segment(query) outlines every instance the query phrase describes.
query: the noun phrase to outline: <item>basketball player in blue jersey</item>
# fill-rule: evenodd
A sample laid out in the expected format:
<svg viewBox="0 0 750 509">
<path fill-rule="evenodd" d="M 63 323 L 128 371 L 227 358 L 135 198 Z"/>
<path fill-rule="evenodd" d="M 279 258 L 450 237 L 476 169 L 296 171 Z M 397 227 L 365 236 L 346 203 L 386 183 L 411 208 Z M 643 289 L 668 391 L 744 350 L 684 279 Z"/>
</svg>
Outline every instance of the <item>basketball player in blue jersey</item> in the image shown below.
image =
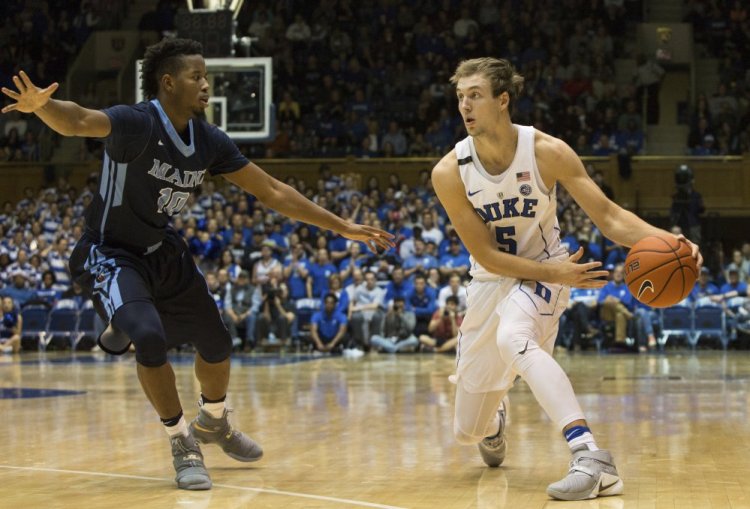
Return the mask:
<svg viewBox="0 0 750 509">
<path fill-rule="evenodd" d="M 144 391 L 163 422 L 170 438 L 178 488 L 193 490 L 210 489 L 211 483 L 198 442 L 218 444 L 233 459 L 246 462 L 259 460 L 263 453 L 259 445 L 229 425 L 225 404 L 230 368 L 231 338 L 186 245 L 169 224 L 170 216 L 179 213 L 188 200 L 188 195 L 209 175 L 219 175 L 256 197 L 267 206 L 300 221 L 306 221 L 351 239 L 368 243 L 372 248 L 389 249 L 393 244 L 391 235 L 378 229 L 349 223 L 311 202 L 290 187 L 274 179 L 244 157 L 227 135 L 201 118 L 210 97 L 201 44 L 190 40 L 170 39 L 147 48 L 142 69 L 142 88 L 148 101 L 132 106 L 119 105 L 100 111 L 83 108 L 76 103 L 50 99 L 59 84 L 55 83 L 43 89 L 35 86 L 23 71 L 12 79 L 18 90 L 1 89 L 14 102 L 2 109 L 36 114 L 43 122 L 62 135 L 104 139 L 105 153 L 99 190 L 86 213 L 86 230 L 71 256 L 70 267 L 75 280 L 90 293 L 98 312 L 111 325 L 99 340 L 102 347 L 111 353 L 123 353 L 132 341 L 136 352 L 137 374 Z M 199 416 L 187 426 L 175 383 L 175 375 L 167 359 L 167 348 L 188 341 L 196 347 L 195 372 L 201 387 Z"/>
<path fill-rule="evenodd" d="M 623 486 L 609 451 L 599 450 L 566 374 L 551 356 L 561 314 L 566 308 L 570 287 L 602 288 L 607 271 L 597 270 L 601 263 L 578 263 L 582 249 L 570 256 L 560 244 L 560 232 L 556 217 L 556 184 L 561 183 L 607 237 L 626 247 L 649 235 L 666 234 L 608 200 L 587 174 L 575 152 L 562 141 L 531 128 L 511 123 L 511 108 L 522 89 L 523 79 L 506 59 L 481 58 L 461 62 L 451 80 L 456 87 L 460 112 L 469 135 L 438 163 L 432 173 L 432 183 L 453 224 L 470 253 L 472 282 L 467 291 L 467 312 L 460 330 L 456 374 L 451 379 L 457 384 L 454 431 L 459 444 L 477 444 L 485 464 L 497 468 L 504 460 L 506 449 L 504 433 L 507 405 L 506 395 L 518 374 L 527 382 L 537 400 L 567 440 L 572 453 L 569 473 L 560 481 L 550 484 L 546 492 L 555 499 L 578 500 L 622 493 Z M 699 267 L 703 261 L 696 244 L 690 244 Z"/>
</svg>

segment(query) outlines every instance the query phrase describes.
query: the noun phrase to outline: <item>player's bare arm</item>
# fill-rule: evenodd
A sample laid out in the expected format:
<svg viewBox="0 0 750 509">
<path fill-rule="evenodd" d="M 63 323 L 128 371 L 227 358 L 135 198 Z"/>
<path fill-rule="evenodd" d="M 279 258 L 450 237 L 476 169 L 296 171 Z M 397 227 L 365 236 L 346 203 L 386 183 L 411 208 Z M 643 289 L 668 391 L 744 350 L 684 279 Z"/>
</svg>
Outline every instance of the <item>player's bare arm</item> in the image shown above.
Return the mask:
<svg viewBox="0 0 750 509">
<path fill-rule="evenodd" d="M 101 138 L 108 136 L 111 131 L 111 124 L 108 116 L 100 111 L 85 108 L 71 101 L 62 101 L 51 99 L 52 94 L 58 89 L 58 83 L 54 83 L 43 89 L 35 85 L 24 71 L 20 71 L 19 76 L 13 76 L 13 81 L 17 88 L 17 92 L 4 87 L 1 91 L 15 102 L 3 108 L 1 112 L 19 111 L 25 113 L 33 113 L 52 129 L 62 135 Z"/>
<path fill-rule="evenodd" d="M 536 156 L 542 178 L 550 189 L 555 179 L 561 183 L 605 236 L 618 244 L 629 247 L 645 237 L 653 235 L 670 235 L 669 233 L 650 224 L 608 199 L 597 185 L 588 175 L 578 155 L 563 141 L 538 131 L 536 145 Z M 690 246 L 699 268 L 703 261 L 698 246 L 686 239 Z"/>
<path fill-rule="evenodd" d="M 435 191 L 459 236 L 475 259 L 488 270 L 499 275 L 522 279 L 543 281 L 587 288 L 600 288 L 607 282 L 599 279 L 607 275 L 607 271 L 595 270 L 602 263 L 594 262 L 583 264 L 576 263 L 582 255 L 581 249 L 566 261 L 558 264 L 544 264 L 498 250 L 495 240 L 465 195 L 463 182 L 460 177 L 455 151 L 451 151 L 433 168 L 432 181 Z"/>
<path fill-rule="evenodd" d="M 348 222 L 336 215 L 310 201 L 293 188 L 268 174 L 255 164 L 250 163 L 238 171 L 226 174 L 225 178 L 245 191 L 255 196 L 265 205 L 293 219 L 309 223 L 335 232 L 349 239 L 364 242 L 372 249 L 373 244 L 383 250 L 387 250 L 394 246 L 393 235 L 378 228 Z"/>
</svg>

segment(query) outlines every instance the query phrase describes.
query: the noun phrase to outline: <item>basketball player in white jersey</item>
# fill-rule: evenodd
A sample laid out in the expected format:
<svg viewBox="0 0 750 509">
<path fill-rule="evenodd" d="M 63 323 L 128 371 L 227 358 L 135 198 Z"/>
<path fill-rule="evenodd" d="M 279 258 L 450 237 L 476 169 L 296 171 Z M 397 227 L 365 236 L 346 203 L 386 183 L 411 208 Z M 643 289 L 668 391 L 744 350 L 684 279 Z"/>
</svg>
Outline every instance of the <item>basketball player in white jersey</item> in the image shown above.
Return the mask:
<svg viewBox="0 0 750 509">
<path fill-rule="evenodd" d="M 469 135 L 438 163 L 432 173 L 433 186 L 452 223 L 471 254 L 472 282 L 467 291 L 467 313 L 460 329 L 456 375 L 452 378 L 457 384 L 454 432 L 459 444 L 477 444 L 487 466 L 496 467 L 504 461 L 506 446 L 504 435 L 507 394 L 518 374 L 526 381 L 541 406 L 567 439 L 572 455 L 569 473 L 561 480 L 549 485 L 547 493 L 556 499 L 577 500 L 622 493 L 623 487 L 610 453 L 598 448 L 567 376 L 551 355 L 560 317 L 567 304 L 570 287 L 601 288 L 608 272 L 598 269 L 600 262 L 578 264 L 582 250 L 570 256 L 561 245 L 556 212 L 556 184 L 562 184 L 608 239 L 629 247 L 645 236 L 667 233 L 650 225 L 609 200 L 589 177 L 576 153 L 562 141 L 529 127 L 511 123 L 511 108 L 522 89 L 523 79 L 506 59 L 481 58 L 461 62 L 450 82 L 455 84 L 461 114 Z M 699 266 L 703 263 L 697 246 L 689 243 Z"/>
</svg>

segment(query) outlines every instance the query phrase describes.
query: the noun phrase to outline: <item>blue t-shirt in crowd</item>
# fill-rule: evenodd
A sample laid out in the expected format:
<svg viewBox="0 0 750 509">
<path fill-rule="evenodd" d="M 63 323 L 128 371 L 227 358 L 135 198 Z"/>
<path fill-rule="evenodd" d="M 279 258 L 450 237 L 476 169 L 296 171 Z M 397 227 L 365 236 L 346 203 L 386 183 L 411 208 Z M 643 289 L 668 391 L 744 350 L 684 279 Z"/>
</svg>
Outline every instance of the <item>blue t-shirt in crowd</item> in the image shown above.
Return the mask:
<svg viewBox="0 0 750 509">
<path fill-rule="evenodd" d="M 323 297 L 328 291 L 328 276 L 338 272 L 336 268 L 331 262 L 322 266 L 316 263 L 314 263 L 309 266 L 309 272 L 312 279 L 312 289 L 313 297 Z"/>
<path fill-rule="evenodd" d="M 294 300 L 308 297 L 307 296 L 306 285 L 306 278 L 301 277 L 299 270 L 301 268 L 307 269 L 309 272 L 310 264 L 306 259 L 301 259 L 296 262 L 287 279 L 287 284 L 289 291 L 289 297 Z M 285 266 L 289 267 L 292 263 L 291 259 L 285 262 Z"/>
<path fill-rule="evenodd" d="M 629 310 L 633 310 L 633 298 L 625 283 L 623 282 L 618 285 L 612 281 L 609 281 L 600 291 L 598 301 L 600 304 L 605 300 L 607 296 L 613 296 L 619 299 L 622 304 L 626 306 Z"/>
<path fill-rule="evenodd" d="M 407 304 L 415 314 L 418 317 L 422 316 L 431 317 L 437 308 L 436 297 L 436 293 L 434 289 L 430 287 L 426 287 L 423 294 L 419 294 L 416 290 L 412 290 L 407 299 Z"/>
<path fill-rule="evenodd" d="M 312 317 L 311 322 L 317 326 L 318 337 L 325 342 L 328 342 L 332 340 L 338 332 L 341 325 L 345 325 L 348 323 L 345 315 L 334 310 L 334 313 L 329 314 L 324 310 L 316 312 Z"/>
<path fill-rule="evenodd" d="M 461 253 L 455 256 L 449 253 L 443 256 L 442 256 L 439 263 L 440 267 L 456 268 L 463 267 L 470 267 L 470 259 L 468 255 Z"/>
<path fill-rule="evenodd" d="M 689 296 L 689 299 L 694 302 L 702 298 L 718 294 L 719 290 L 717 286 L 712 283 L 708 283 L 705 288 L 702 288 L 699 281 L 697 281 Z"/>
</svg>

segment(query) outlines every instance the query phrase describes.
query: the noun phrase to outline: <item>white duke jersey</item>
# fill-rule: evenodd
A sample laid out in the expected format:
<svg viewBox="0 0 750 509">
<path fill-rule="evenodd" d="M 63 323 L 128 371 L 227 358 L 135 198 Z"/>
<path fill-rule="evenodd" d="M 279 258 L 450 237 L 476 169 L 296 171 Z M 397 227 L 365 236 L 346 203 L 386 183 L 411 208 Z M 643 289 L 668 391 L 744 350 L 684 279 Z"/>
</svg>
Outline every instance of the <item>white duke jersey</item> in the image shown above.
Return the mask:
<svg viewBox="0 0 750 509">
<path fill-rule="evenodd" d="M 560 230 L 556 215 L 556 197 L 555 188 L 548 190 L 540 176 L 535 157 L 535 129 L 530 126 L 513 125 L 518 131 L 518 141 L 514 159 L 506 171 L 499 175 L 490 175 L 484 168 L 477 155 L 473 139 L 470 135 L 456 144 L 455 148 L 461 178 L 468 198 L 477 213 L 492 232 L 499 250 L 515 255 L 541 262 L 562 260 L 569 254 L 560 241 Z M 476 280 L 496 280 L 502 277 L 485 269 L 472 256 L 470 274 Z"/>
</svg>

